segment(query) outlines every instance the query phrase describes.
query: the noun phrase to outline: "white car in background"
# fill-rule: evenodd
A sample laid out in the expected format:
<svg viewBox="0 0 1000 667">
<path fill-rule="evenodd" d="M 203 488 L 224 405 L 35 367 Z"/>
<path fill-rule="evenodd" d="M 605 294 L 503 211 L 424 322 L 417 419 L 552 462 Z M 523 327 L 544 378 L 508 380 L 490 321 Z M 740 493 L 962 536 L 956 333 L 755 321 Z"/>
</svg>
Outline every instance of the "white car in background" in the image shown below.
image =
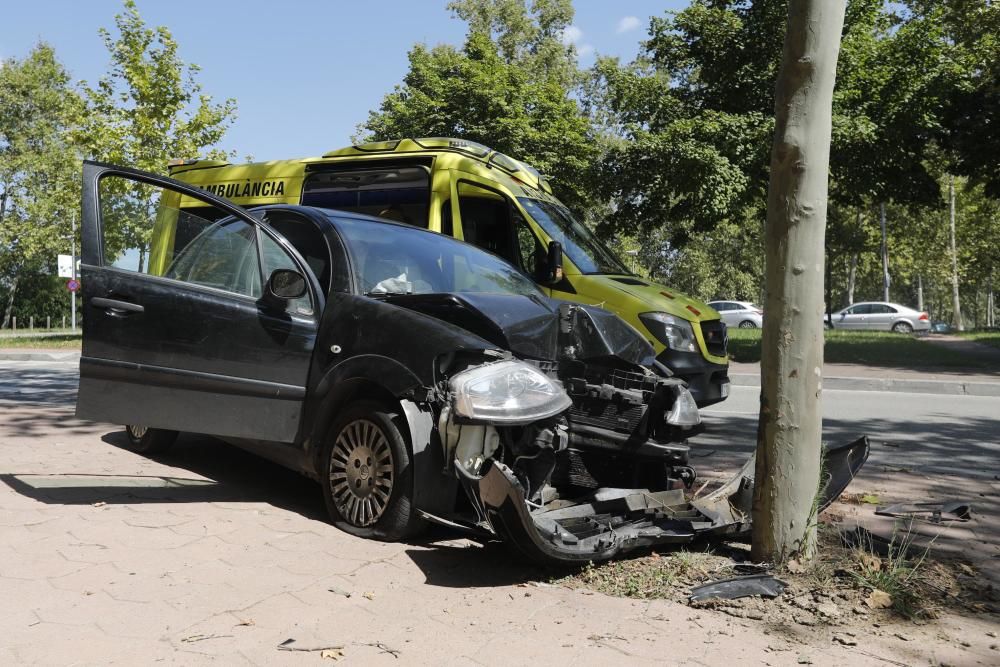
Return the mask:
<svg viewBox="0 0 1000 667">
<path fill-rule="evenodd" d="M 748 302 L 721 300 L 707 303 L 719 313 L 723 321 L 727 326 L 747 329 L 762 328 L 763 311 L 760 307 Z"/>
<path fill-rule="evenodd" d="M 851 305 L 832 315 L 833 329 L 870 330 L 890 331 L 898 333 L 911 333 L 915 331 L 929 331 L 931 327 L 930 319 L 928 313 L 915 310 L 899 304 L 886 302 L 864 302 Z M 824 316 L 824 323 L 828 322 Z"/>
</svg>

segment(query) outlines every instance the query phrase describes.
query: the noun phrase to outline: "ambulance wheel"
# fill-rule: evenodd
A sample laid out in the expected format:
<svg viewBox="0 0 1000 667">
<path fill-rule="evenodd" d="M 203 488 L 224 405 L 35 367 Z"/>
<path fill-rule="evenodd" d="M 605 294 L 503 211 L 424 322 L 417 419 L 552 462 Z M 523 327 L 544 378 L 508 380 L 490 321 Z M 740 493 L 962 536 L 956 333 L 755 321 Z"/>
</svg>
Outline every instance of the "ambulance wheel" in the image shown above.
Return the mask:
<svg viewBox="0 0 1000 667">
<path fill-rule="evenodd" d="M 151 428 L 132 424 L 124 426 L 129 442 L 129 449 L 135 452 L 149 455 L 161 453 L 170 448 L 178 436 L 178 431 Z"/>
</svg>

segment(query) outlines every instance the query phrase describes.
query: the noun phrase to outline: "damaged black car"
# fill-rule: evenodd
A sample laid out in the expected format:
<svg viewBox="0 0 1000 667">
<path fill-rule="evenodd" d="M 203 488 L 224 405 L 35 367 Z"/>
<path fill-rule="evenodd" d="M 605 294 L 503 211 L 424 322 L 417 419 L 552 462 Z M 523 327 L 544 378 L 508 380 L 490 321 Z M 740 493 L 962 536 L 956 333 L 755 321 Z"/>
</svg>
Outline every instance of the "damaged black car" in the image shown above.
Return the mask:
<svg viewBox="0 0 1000 667">
<path fill-rule="evenodd" d="M 748 530 L 753 462 L 713 493 L 695 500 L 689 494 L 696 477 L 685 441 L 702 427 L 698 409 L 685 384 L 656 362 L 651 344 L 621 319 L 600 308 L 551 300 L 520 271 L 488 252 L 441 234 L 368 216 L 302 206 L 274 205 L 247 211 L 200 189 L 143 172 L 88 161 L 84 166 L 82 289 L 85 321 L 77 416 L 125 425 L 132 448 L 145 454 L 165 450 L 180 431 L 213 435 L 303 473 L 320 482 L 332 523 L 352 534 L 386 540 L 406 539 L 431 521 L 506 540 L 530 557 L 547 562 L 599 561 L 642 546 L 683 543 L 702 536 L 743 534 Z M 828 498 L 835 497 L 868 455 L 866 441 L 827 453 Z M 557 274 L 559 247 L 554 245 L 549 254 Z"/>
</svg>

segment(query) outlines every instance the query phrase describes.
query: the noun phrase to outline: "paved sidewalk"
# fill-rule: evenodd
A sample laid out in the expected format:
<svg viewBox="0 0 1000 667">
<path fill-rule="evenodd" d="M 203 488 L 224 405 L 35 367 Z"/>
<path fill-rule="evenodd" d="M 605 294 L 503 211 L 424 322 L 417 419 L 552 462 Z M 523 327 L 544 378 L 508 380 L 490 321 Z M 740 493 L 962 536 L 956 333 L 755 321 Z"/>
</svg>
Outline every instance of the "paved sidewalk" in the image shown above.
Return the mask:
<svg viewBox="0 0 1000 667">
<path fill-rule="evenodd" d="M 866 391 L 888 391 L 955 395 L 1000 396 L 1000 365 L 994 373 L 982 370 L 942 369 L 926 370 L 857 365 L 853 364 L 825 364 L 823 375 L 823 386 L 827 389 Z M 730 363 L 729 375 L 733 384 L 744 386 L 760 386 L 760 363 Z"/>
</svg>

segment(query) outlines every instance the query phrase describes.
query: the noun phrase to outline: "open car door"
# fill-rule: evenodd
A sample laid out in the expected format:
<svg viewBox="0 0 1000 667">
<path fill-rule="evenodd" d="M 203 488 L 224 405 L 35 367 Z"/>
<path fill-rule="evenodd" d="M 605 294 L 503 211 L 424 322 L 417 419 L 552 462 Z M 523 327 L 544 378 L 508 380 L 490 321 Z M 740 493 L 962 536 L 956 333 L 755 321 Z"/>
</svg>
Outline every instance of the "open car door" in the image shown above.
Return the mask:
<svg viewBox="0 0 1000 667">
<path fill-rule="evenodd" d="M 89 420 L 249 439 L 291 443 L 296 441 L 310 362 L 324 300 L 319 284 L 303 259 L 284 238 L 234 204 L 192 186 L 145 172 L 87 161 L 83 167 L 82 250 L 83 337 L 77 416 Z M 267 291 L 268 277 L 277 269 L 292 269 L 306 278 L 306 294 L 296 299 L 276 299 Z M 179 210 L 183 198 L 189 210 Z"/>
</svg>

